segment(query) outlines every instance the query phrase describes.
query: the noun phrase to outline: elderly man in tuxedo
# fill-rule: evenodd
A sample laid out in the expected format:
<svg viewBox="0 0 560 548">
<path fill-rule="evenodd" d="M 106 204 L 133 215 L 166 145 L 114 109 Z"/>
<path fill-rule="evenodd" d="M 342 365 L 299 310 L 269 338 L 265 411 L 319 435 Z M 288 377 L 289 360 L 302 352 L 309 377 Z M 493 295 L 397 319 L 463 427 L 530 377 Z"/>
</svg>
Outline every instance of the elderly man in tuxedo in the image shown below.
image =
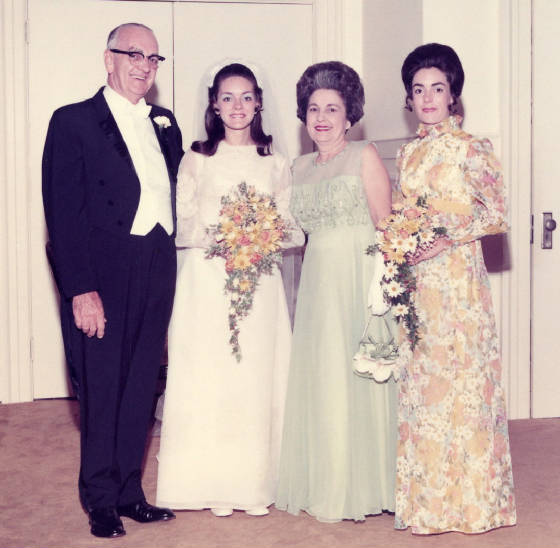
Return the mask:
<svg viewBox="0 0 560 548">
<path fill-rule="evenodd" d="M 81 458 L 79 481 L 80 500 L 89 515 L 92 534 L 101 538 L 125 535 L 121 515 L 143 523 L 175 518 L 170 510 L 148 505 L 141 484 L 141 469 L 159 369 L 174 294 L 176 273 L 175 232 L 175 192 L 177 169 L 183 153 L 181 134 L 171 111 L 146 103 L 144 97 L 154 82 L 159 64 L 165 59 L 158 54 L 158 43 L 151 29 L 138 23 L 126 23 L 110 32 L 104 56 L 108 84 L 87 100 L 55 110 L 50 122 L 43 155 L 43 198 L 48 231 L 51 266 L 61 295 L 61 322 L 67 360 L 76 385 L 80 408 Z"/>
</svg>

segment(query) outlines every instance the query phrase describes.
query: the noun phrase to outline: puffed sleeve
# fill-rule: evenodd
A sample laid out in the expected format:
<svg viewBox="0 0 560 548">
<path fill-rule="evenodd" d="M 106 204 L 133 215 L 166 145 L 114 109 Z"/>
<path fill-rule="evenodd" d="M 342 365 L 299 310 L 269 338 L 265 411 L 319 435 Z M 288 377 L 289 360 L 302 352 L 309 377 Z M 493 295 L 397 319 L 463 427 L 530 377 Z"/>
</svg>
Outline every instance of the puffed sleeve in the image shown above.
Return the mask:
<svg viewBox="0 0 560 548">
<path fill-rule="evenodd" d="M 177 247 L 194 247 L 205 248 L 209 246 L 212 240 L 210 235 L 207 232 L 207 228 L 200 220 L 198 202 L 198 194 L 199 176 L 203 161 L 203 156 L 190 150 L 183 157 L 179 166 L 177 184 L 177 230 L 176 243 Z"/>
<path fill-rule="evenodd" d="M 444 226 L 447 230 L 447 236 L 456 243 L 466 243 L 480 238 L 484 236 L 506 232 L 508 229 L 503 180 L 500 163 L 494 154 L 492 145 L 488 139 L 473 139 L 469 142 L 466 152 L 465 158 L 461 165 L 464 181 L 468 188 L 471 198 L 470 211 L 466 214 L 462 212 L 443 212 L 438 214 L 433 226 Z"/>
<path fill-rule="evenodd" d="M 279 155 L 276 164 L 276 174 L 274 184 L 274 191 L 276 203 L 279 212 L 290 228 L 290 240 L 283 243 L 282 248 L 287 249 L 297 247 L 301 247 L 305 241 L 305 237 L 303 232 L 297 224 L 290 211 L 290 202 L 292 187 L 292 177 L 288 162 L 285 157 Z"/>
</svg>

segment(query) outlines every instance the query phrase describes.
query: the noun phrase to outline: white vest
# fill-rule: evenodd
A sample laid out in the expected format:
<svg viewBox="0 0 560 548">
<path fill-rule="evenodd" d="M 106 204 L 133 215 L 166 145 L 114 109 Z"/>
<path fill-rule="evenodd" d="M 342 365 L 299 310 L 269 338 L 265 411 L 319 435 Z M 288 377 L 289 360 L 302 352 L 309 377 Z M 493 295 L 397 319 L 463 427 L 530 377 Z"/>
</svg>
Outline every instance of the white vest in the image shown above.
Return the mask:
<svg viewBox="0 0 560 548">
<path fill-rule="evenodd" d="M 140 200 L 131 230 L 132 235 L 145 235 L 150 232 L 157 223 L 161 224 L 168 234 L 172 234 L 173 228 L 170 182 L 165 160 L 160 148 L 153 124 L 149 116 L 151 106 L 147 105 L 143 98 L 135 105 L 119 94 L 110 87 L 106 86 L 103 93 L 113 116 L 124 139 L 140 182 L 141 190 Z"/>
</svg>

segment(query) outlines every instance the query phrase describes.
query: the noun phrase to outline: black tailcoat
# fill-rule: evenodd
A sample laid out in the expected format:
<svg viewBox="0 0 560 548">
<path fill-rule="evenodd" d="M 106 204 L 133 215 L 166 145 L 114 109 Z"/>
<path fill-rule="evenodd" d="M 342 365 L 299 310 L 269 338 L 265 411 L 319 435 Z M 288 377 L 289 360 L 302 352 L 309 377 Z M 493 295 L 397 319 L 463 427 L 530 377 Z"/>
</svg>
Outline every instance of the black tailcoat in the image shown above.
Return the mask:
<svg viewBox="0 0 560 548">
<path fill-rule="evenodd" d="M 159 223 L 147 236 L 131 236 L 130 232 L 140 199 L 140 183 L 127 147 L 103 95 L 103 87 L 95 96 L 85 101 L 63 107 L 54 112 L 49 125 L 43 156 L 43 199 L 49 237 L 50 260 L 61 297 L 61 322 L 67 360 L 80 402 L 81 445 L 80 496 L 86 509 L 132 503 L 144 497 L 140 483 L 140 472 L 153 399 L 175 287 L 176 260 L 173 236 L 168 236 Z M 183 153 L 181 135 L 174 116 L 169 110 L 153 105 L 149 118 L 164 116 L 170 121 L 169 127 L 154 126 L 167 167 L 175 228 L 175 196 L 177 169 Z M 90 291 L 97 291 L 102 300 L 107 321 L 105 336 L 101 339 L 87 337 L 73 324 L 72 297 Z"/>
</svg>

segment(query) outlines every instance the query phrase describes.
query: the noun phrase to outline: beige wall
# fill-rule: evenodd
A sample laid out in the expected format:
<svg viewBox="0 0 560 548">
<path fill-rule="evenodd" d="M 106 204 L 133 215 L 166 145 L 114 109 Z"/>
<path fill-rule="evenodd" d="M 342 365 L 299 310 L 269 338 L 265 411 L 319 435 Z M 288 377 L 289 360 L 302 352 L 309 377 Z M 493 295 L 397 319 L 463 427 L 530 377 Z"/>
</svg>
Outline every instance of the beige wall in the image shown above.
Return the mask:
<svg viewBox="0 0 560 548">
<path fill-rule="evenodd" d="M 390 171 L 394 176 L 394 154 L 400 143 L 413 135 L 415 125 L 404 111 L 400 68 L 405 55 L 415 46 L 430 41 L 439 41 L 453 45 L 463 61 L 467 78 L 463 98 L 466 115 L 465 128 L 472 133 L 490 137 L 505 164 L 508 181 L 518 181 L 521 168 L 512 158 L 519 149 L 514 136 L 529 132 L 516 126 L 517 105 L 509 99 L 515 82 L 517 54 L 512 36 L 530 13 L 530 0 L 334 0 L 315 0 L 314 12 L 318 20 L 314 37 L 314 55 L 316 60 L 338 58 L 352 65 L 362 74 L 366 90 L 366 113 L 360 129 L 362 134 L 376 141 Z M 2 79 L 0 86 L 0 214 L 3 229 L 0 236 L 0 401 L 24 401 L 32 398 L 32 372 L 30 353 L 29 231 L 27 189 L 29 177 L 25 154 L 27 139 L 25 12 L 27 0 L 0 0 L 3 55 Z M 517 239 L 526 236 L 513 229 L 510 247 L 511 257 L 521 259 L 512 270 L 492 275 L 492 285 L 498 318 L 507 319 L 529 317 L 529 302 L 517 300 L 519 285 L 527 286 L 526 255 L 518 251 Z M 510 408 L 514 417 L 528 416 L 529 384 L 524 382 L 528 359 L 527 322 L 509 326 L 513 331 L 506 330 L 502 320 L 502 342 L 508 371 L 516 359 L 515 379 L 509 381 L 508 391 L 517 395 Z M 529 180 L 525 178 L 519 185 L 510 190 L 514 220 L 527 214 Z M 513 338 L 519 345 L 514 349 Z"/>
<path fill-rule="evenodd" d="M 406 138 L 412 134 L 414 124 L 404 109 L 404 93 L 400 73 L 401 66 L 406 54 L 423 42 L 422 0 L 365 0 L 363 8 L 363 68 L 362 75 L 366 93 L 366 108 L 363 122 L 367 137 L 377 142 L 387 141 Z"/>
<path fill-rule="evenodd" d="M 500 45 L 500 2 L 495 0 L 470 0 L 466 2 L 455 0 L 423 0 L 423 42 L 441 42 L 452 46 L 462 61 L 466 76 L 462 99 L 465 116 L 464 128 L 471 133 L 491 137 L 493 141 L 500 135 L 500 82 L 501 69 L 499 61 Z"/>
<path fill-rule="evenodd" d="M 462 99 L 465 116 L 464 128 L 473 134 L 490 137 L 500 153 L 500 107 L 501 73 L 499 61 L 500 43 L 500 2 L 483 0 L 390 0 L 366 0 L 363 5 L 363 78 L 366 91 L 366 112 L 363 123 L 367 137 L 377 141 L 388 160 L 393 160 L 389 155 L 401 139 L 412 137 L 416 128 L 416 121 L 403 107 L 405 95 L 400 75 L 400 69 L 405 56 L 417 46 L 429 42 L 439 42 L 452 46 L 461 58 L 466 76 Z"/>
</svg>

